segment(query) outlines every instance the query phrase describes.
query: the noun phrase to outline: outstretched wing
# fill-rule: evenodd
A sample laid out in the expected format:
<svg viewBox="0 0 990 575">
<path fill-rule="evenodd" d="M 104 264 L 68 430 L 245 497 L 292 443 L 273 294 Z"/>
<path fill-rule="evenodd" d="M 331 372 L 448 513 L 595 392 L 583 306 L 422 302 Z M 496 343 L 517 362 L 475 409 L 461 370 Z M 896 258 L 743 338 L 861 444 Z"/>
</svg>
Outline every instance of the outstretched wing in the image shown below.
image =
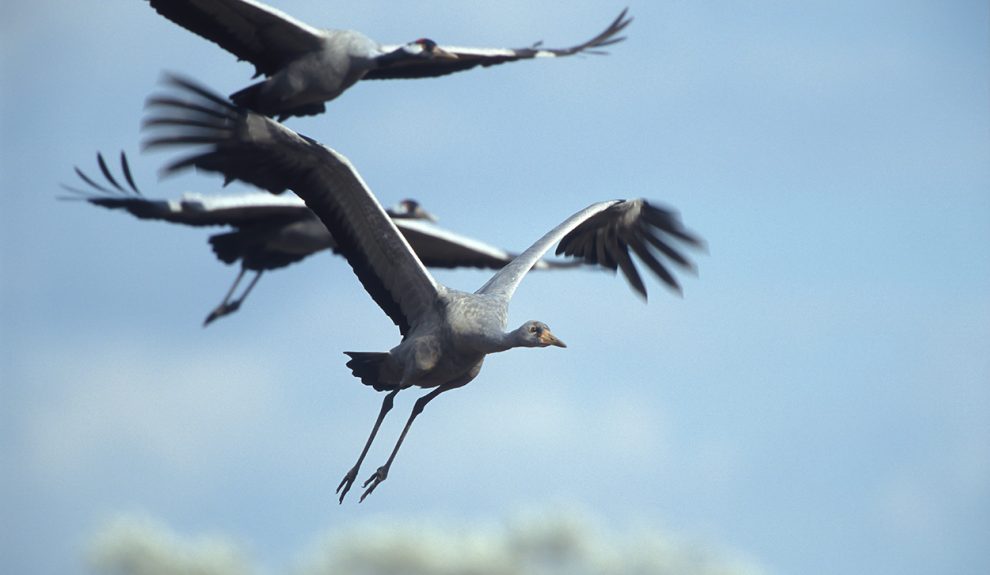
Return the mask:
<svg viewBox="0 0 990 575">
<path fill-rule="evenodd" d="M 581 258 L 585 262 L 605 267 L 614 271 L 620 269 L 633 288 L 645 299 L 648 294 L 630 254 L 630 250 L 658 277 L 672 289 L 679 293 L 681 289 L 679 283 L 664 262 L 669 260 L 683 269 L 694 271 L 696 266 L 679 251 L 677 244 L 681 243 L 694 248 L 704 248 L 703 240 L 683 227 L 678 214 L 670 209 L 654 205 L 643 199 L 620 202 L 604 211 L 590 217 L 561 239 L 555 254 Z"/>
<path fill-rule="evenodd" d="M 679 292 L 679 284 L 661 260 L 665 258 L 687 269 L 693 269 L 693 264 L 672 245 L 672 238 L 697 248 L 704 245 L 700 239 L 683 228 L 675 212 L 654 206 L 643 199 L 608 201 L 594 204 L 575 214 L 549 232 L 489 280 L 476 293 L 497 295 L 508 300 L 532 266 L 550 247 L 559 242 L 556 253 L 580 258 L 584 262 L 614 270 L 620 267 L 632 287 L 643 297 L 647 297 L 646 289 L 631 257 L 630 249 L 665 283 Z"/>
<path fill-rule="evenodd" d="M 174 96 L 151 97 L 147 104 L 160 113 L 145 120 L 145 125 L 158 132 L 145 141 L 148 147 L 205 145 L 206 149 L 168 164 L 163 171 L 170 173 L 193 167 L 222 174 L 227 181 L 237 179 L 253 184 L 276 194 L 291 188 L 319 216 L 337 242 L 339 251 L 344 256 L 367 291 L 405 335 L 412 326 L 435 319 L 439 286 L 417 257 L 356 170 L 344 156 L 263 116 L 235 106 L 217 95 L 189 81 L 172 76 L 166 81 L 178 94 Z"/>
<path fill-rule="evenodd" d="M 370 70 L 362 79 L 405 79 L 440 76 L 470 69 L 479 66 L 486 67 L 525 59 L 563 57 L 580 53 L 591 54 L 601 54 L 606 53 L 601 49 L 626 39 L 622 36 L 616 37 L 633 19 L 627 16 L 628 9 L 624 9 L 604 31 L 587 41 L 571 47 L 555 49 L 542 47 L 540 42 L 526 48 L 511 49 L 491 48 L 474 48 L 447 46 L 439 46 L 444 50 L 456 55 L 457 59 L 437 59 L 401 60 L 387 66 Z M 382 51 L 389 54 L 400 46 L 382 46 Z"/>
<path fill-rule="evenodd" d="M 272 75 L 291 61 L 305 53 L 320 49 L 324 33 L 274 8 L 253 0 L 149 0 L 152 7 L 162 16 L 202 37 L 215 43 L 233 54 L 240 60 L 247 60 L 256 66 L 256 75 Z"/>
<path fill-rule="evenodd" d="M 126 153 L 120 154 L 120 174 L 115 176 L 103 154 L 97 153 L 97 162 L 104 182 L 76 167 L 75 172 L 85 187 L 61 186 L 74 195 L 59 197 L 65 200 L 79 200 L 110 209 L 124 210 L 141 219 L 156 220 L 193 226 L 230 226 L 238 229 L 211 236 L 210 241 L 219 259 L 229 264 L 244 259 L 247 268 L 255 270 L 276 269 L 325 249 L 337 250 L 336 243 L 324 225 L 299 197 L 293 195 L 277 196 L 262 192 L 234 195 L 207 195 L 188 193 L 175 200 L 151 199 L 145 197 L 135 183 Z M 452 268 L 469 267 L 500 269 L 517 255 L 497 247 L 438 226 L 430 220 L 436 218 L 413 200 L 404 200 L 397 208 L 386 211 L 426 267 Z M 571 268 L 582 264 L 576 261 L 541 261 L 536 264 L 535 269 Z"/>
<path fill-rule="evenodd" d="M 429 267 L 444 268 L 473 267 L 487 269 L 500 269 L 513 260 L 517 254 L 511 253 L 490 244 L 447 230 L 428 221 L 394 218 L 396 225 L 424 264 Z M 551 269 L 572 268 L 581 264 L 580 262 L 564 261 L 551 261 L 539 260 L 534 269 Z"/>
<path fill-rule="evenodd" d="M 105 181 L 101 182 L 78 167 L 74 171 L 87 188 L 62 185 L 73 196 L 62 196 L 58 199 L 82 200 L 94 205 L 112 209 L 124 210 L 141 219 L 159 220 L 192 226 L 230 226 L 237 227 L 285 225 L 309 217 L 311 212 L 299 198 L 293 196 L 277 197 L 260 193 L 220 196 L 214 196 L 188 193 L 177 199 L 170 200 L 146 198 L 136 185 L 125 153 L 120 154 L 120 175 L 115 177 L 102 153 L 97 153 L 97 163 Z M 122 185 L 119 180 L 123 180 L 127 186 Z"/>
</svg>

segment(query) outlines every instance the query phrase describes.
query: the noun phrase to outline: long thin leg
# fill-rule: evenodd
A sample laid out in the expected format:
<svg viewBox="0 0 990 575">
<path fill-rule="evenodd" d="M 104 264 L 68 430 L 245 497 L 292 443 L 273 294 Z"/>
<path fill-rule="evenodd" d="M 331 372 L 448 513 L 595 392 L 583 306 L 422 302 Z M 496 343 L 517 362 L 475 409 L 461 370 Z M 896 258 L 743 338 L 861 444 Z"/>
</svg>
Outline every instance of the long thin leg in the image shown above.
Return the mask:
<svg viewBox="0 0 990 575">
<path fill-rule="evenodd" d="M 396 389 L 388 393 L 384 398 L 380 412 L 366 443 L 356 463 L 345 475 L 338 487 L 336 491 L 339 495 L 339 502 L 341 503 L 355 480 L 360 467 L 368 452 L 371 445 L 379 430 L 381 424 L 386 415 L 393 408 L 393 399 L 400 389 L 398 386 Z"/>
<path fill-rule="evenodd" d="M 225 296 L 222 302 L 213 310 L 210 313 L 204 321 L 204 327 L 220 317 L 229 313 L 226 310 L 233 294 L 247 270 L 243 267 L 241 267 L 240 271 Z"/>
<path fill-rule="evenodd" d="M 405 437 L 414 420 L 417 416 L 429 402 L 442 393 L 451 389 L 462 386 L 466 381 L 458 381 L 440 385 L 432 391 L 419 398 L 415 403 L 411 413 L 388 459 L 384 465 L 378 468 L 374 474 L 366 480 L 362 486 L 365 490 L 358 502 L 361 502 L 383 481 L 387 478 L 388 472 Z"/>
<path fill-rule="evenodd" d="M 263 272 L 262 270 L 258 270 L 248 286 L 244 291 L 239 298 L 234 301 L 230 301 L 232 296 L 247 270 L 248 269 L 242 267 L 240 272 L 225 296 L 223 301 L 208 315 L 204 322 L 204 327 L 219 318 L 237 311 L 242 303 L 253 288 L 260 278 Z"/>
<path fill-rule="evenodd" d="M 259 280 L 264 270 L 257 270 L 255 275 L 252 279 L 248 286 L 237 300 L 231 303 L 229 313 L 237 310 L 247 297 Z"/>
</svg>

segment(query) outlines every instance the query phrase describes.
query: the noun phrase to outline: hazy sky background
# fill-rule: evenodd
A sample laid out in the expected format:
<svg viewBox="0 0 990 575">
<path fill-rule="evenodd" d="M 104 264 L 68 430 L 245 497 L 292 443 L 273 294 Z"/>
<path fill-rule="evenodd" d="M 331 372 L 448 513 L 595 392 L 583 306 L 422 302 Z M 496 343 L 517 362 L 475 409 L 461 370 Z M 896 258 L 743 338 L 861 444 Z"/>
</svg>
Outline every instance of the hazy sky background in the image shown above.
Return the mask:
<svg viewBox="0 0 990 575">
<path fill-rule="evenodd" d="M 171 154 L 138 155 L 143 104 L 164 69 L 183 72 L 227 94 L 247 84 L 254 69 L 212 44 L 164 20 L 141 0 L 10 2 L 0 23 L 2 112 L 0 243 L 0 449 L 2 453 L 0 572 L 80 573 L 93 537 L 118 515 L 145 517 L 181 535 L 218 534 L 243 546 L 265 570 L 283 573 L 322 532 L 373 522 L 436 520 L 474 525 L 533 510 L 580 509 L 616 533 L 643 524 L 752 562 L 772 573 L 990 573 L 990 81 L 990 6 L 980 1 L 632 2 L 628 39 L 605 56 L 522 63 L 432 80 L 361 83 L 329 106 L 328 114 L 287 123 L 349 156 L 384 204 L 415 196 L 448 227 L 511 249 L 523 249 L 560 220 L 595 200 L 642 196 L 674 206 L 711 247 L 678 299 L 653 280 L 647 306 L 620 279 L 601 273 L 532 274 L 516 294 L 509 323 L 543 319 L 570 345 L 567 349 L 522 350 L 491 357 L 475 382 L 432 403 L 415 425 L 386 482 L 366 502 L 338 505 L 332 492 L 359 452 L 382 400 L 347 371 L 343 350 L 387 350 L 399 333 L 362 290 L 343 261 L 324 254 L 263 278 L 242 311 L 205 329 L 199 325 L 237 272 L 212 258 L 204 230 L 183 229 L 54 199 L 77 165 L 95 174 L 95 151 L 133 153 L 135 176 L 149 197 L 219 190 L 219 178 L 194 174 L 158 183 L 156 172 Z M 282 0 L 276 6 L 313 25 L 354 28 L 390 44 L 427 36 L 441 43 L 483 46 L 570 45 L 599 32 L 624 6 L 599 2 L 345 2 Z M 401 394 L 360 479 L 383 462 L 418 392 Z M 488 273 L 437 273 L 453 287 L 474 290 Z"/>
</svg>

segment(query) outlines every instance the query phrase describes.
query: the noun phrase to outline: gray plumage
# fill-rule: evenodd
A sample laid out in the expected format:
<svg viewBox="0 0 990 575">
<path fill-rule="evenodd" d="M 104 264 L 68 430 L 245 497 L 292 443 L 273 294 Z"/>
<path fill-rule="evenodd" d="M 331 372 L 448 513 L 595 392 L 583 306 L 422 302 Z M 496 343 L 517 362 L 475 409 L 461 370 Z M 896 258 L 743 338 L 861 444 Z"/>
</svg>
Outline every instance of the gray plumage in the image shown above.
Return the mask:
<svg viewBox="0 0 990 575">
<path fill-rule="evenodd" d="M 365 482 L 362 500 L 386 478 L 391 465 L 415 417 L 437 395 L 465 384 L 477 376 L 486 355 L 516 347 L 565 346 L 543 322 L 528 321 L 516 329 L 506 332 L 508 303 L 524 276 L 549 248 L 560 241 L 559 251 L 575 245 L 582 261 L 622 269 L 628 278 L 629 249 L 641 257 L 647 256 L 650 269 L 665 268 L 660 254 L 639 250 L 632 246 L 659 243 L 676 252 L 678 242 L 698 248 L 703 242 L 684 228 L 674 212 L 653 206 L 644 200 L 616 200 L 596 203 L 567 218 L 498 272 L 475 293 L 467 293 L 444 287 L 432 277 L 349 161 L 343 155 L 264 117 L 235 106 L 187 80 L 172 77 L 168 82 L 180 95 L 150 98 L 149 106 L 158 112 L 145 122 L 157 131 L 146 141 L 148 147 L 206 145 L 204 149 L 166 165 L 164 172 L 174 172 L 193 167 L 222 174 L 226 180 L 239 179 L 276 193 L 292 188 L 319 217 L 339 242 L 340 250 L 370 295 L 398 326 L 403 340 L 387 352 L 348 352 L 352 373 L 374 389 L 388 391 L 375 424 L 361 455 L 338 487 L 341 501 L 349 490 L 397 391 L 413 386 L 432 389 L 418 400 L 388 460 Z M 636 289 L 646 293 L 638 274 L 630 279 Z M 683 266 L 688 259 L 679 254 L 670 261 Z M 669 272 L 659 278 L 669 283 Z"/>
<path fill-rule="evenodd" d="M 349 30 L 319 29 L 308 25 L 274 8 L 253 0 L 148 0 L 158 13 L 179 25 L 217 44 L 239 58 L 255 64 L 256 76 L 264 75 L 266 79 L 234 93 L 231 97 L 235 103 L 280 119 L 291 116 L 319 114 L 325 110 L 324 102 L 333 100 L 361 79 L 384 79 L 417 78 L 440 76 L 480 66 L 489 66 L 524 59 L 567 56 L 579 53 L 601 54 L 601 49 L 625 39 L 617 36 L 631 21 L 624 10 L 602 33 L 583 43 L 563 49 L 542 48 L 539 42 L 530 47 L 514 49 L 472 48 L 439 46 L 431 40 L 422 38 L 404 45 L 381 45 L 359 32 Z"/>
<path fill-rule="evenodd" d="M 266 193 L 254 193 L 235 195 L 209 195 L 186 193 L 177 199 L 167 200 L 146 198 L 135 183 L 126 155 L 120 154 L 120 175 L 115 177 L 102 154 L 97 153 L 97 163 L 105 181 L 101 182 L 76 166 L 75 173 L 87 187 L 61 186 L 74 195 L 60 199 L 81 199 L 93 205 L 126 211 L 141 219 L 164 221 L 191 226 L 222 226 L 234 229 L 209 236 L 209 242 L 217 258 L 227 264 L 241 263 L 239 273 L 220 304 L 210 312 L 204 322 L 204 326 L 237 311 L 265 272 L 280 269 L 324 250 L 337 251 L 337 243 L 320 219 L 296 195 L 276 196 Z M 516 257 L 513 253 L 436 225 L 436 217 L 414 200 L 406 198 L 386 211 L 427 267 L 499 269 Z M 576 262 L 541 260 L 534 268 L 543 270 L 575 268 Z M 248 271 L 255 273 L 238 298 L 233 296 Z"/>
</svg>

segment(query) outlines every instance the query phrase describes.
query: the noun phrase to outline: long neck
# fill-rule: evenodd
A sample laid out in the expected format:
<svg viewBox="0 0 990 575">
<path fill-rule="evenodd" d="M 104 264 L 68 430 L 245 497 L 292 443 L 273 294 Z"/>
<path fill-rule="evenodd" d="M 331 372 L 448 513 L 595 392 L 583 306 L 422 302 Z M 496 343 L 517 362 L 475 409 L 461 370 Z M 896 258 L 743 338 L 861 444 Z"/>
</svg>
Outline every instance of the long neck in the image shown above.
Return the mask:
<svg viewBox="0 0 990 575">
<path fill-rule="evenodd" d="M 523 339 L 518 329 L 507 332 L 500 332 L 499 336 L 493 339 L 490 343 L 491 349 L 486 353 L 493 353 L 505 351 L 517 347 L 524 347 Z"/>
<path fill-rule="evenodd" d="M 517 347 L 522 346 L 521 340 L 516 331 L 505 332 L 492 330 L 486 332 L 463 336 L 459 339 L 458 346 L 463 352 L 480 353 L 484 355 L 501 352 Z"/>
</svg>

